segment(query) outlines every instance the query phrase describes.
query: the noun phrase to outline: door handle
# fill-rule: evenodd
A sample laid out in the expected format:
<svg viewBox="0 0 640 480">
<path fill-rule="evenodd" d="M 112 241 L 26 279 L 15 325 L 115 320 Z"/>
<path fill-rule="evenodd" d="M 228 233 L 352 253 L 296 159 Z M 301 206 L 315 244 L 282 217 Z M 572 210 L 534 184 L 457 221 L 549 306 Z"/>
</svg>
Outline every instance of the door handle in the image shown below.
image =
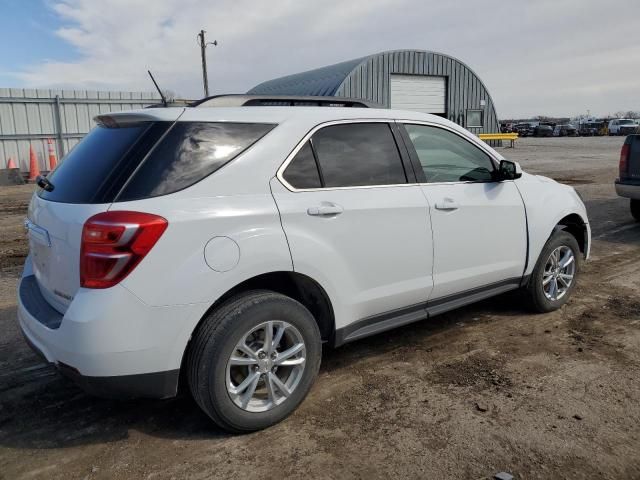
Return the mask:
<svg viewBox="0 0 640 480">
<path fill-rule="evenodd" d="M 345 210 L 340 205 L 332 204 L 324 204 L 317 206 L 307 208 L 307 214 L 311 216 L 333 216 L 341 214 Z"/>
<path fill-rule="evenodd" d="M 24 225 L 25 229 L 29 232 L 29 236 L 39 243 L 47 247 L 51 247 L 50 237 L 48 233 L 44 228 L 40 227 L 28 219 L 24 219 Z"/>
<path fill-rule="evenodd" d="M 459 204 L 452 199 L 450 198 L 446 198 L 439 202 L 436 202 L 435 207 L 436 209 L 446 211 L 451 211 L 456 210 L 459 208 Z"/>
</svg>

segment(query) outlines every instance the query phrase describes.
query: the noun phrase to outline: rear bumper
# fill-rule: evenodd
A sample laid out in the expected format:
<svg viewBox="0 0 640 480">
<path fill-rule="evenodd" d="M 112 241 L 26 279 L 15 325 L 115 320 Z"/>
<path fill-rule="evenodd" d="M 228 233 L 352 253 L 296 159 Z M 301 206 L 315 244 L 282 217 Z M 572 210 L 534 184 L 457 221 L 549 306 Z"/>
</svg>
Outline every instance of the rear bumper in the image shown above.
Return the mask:
<svg viewBox="0 0 640 480">
<path fill-rule="evenodd" d="M 28 258 L 18 293 L 18 322 L 24 337 L 33 350 L 88 392 L 99 396 L 115 398 L 167 398 L 176 394 L 180 366 L 189 336 L 184 330 L 192 324 L 191 317 L 200 311 L 194 304 L 168 307 L 152 307 L 145 304 L 125 288 L 118 286 L 103 290 L 79 290 L 64 316 L 53 310 L 39 293 Z"/>
<path fill-rule="evenodd" d="M 70 379 L 83 390 L 89 394 L 104 398 L 118 399 L 149 398 L 163 399 L 175 396 L 179 378 L 179 370 L 142 374 L 101 377 L 83 376 L 77 369 L 63 363 L 59 362 L 55 365 L 61 374 Z M 23 330 L 22 332 L 26 342 L 33 351 L 47 363 L 47 357 L 31 340 Z"/>
<path fill-rule="evenodd" d="M 617 195 L 623 197 L 638 200 L 640 200 L 640 182 L 630 183 L 632 182 L 622 182 L 619 180 L 615 180 L 615 187 Z"/>
</svg>

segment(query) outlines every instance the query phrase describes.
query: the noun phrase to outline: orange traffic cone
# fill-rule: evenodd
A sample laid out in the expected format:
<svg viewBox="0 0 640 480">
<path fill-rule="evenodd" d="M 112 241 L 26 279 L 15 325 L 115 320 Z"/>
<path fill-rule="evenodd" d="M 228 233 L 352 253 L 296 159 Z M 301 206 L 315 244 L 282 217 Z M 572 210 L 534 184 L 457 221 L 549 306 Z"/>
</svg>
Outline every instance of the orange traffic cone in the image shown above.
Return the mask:
<svg viewBox="0 0 640 480">
<path fill-rule="evenodd" d="M 52 139 L 47 139 L 48 148 L 49 166 L 49 171 L 53 171 L 57 164 L 56 156 L 55 153 Z"/>
<path fill-rule="evenodd" d="M 7 162 L 7 169 L 14 169 L 18 168 L 15 163 L 12 157 L 9 157 L 8 161 Z"/>
<path fill-rule="evenodd" d="M 36 177 L 40 175 L 40 171 L 36 154 L 32 146 L 30 146 L 30 165 L 28 181 L 35 181 Z"/>
</svg>

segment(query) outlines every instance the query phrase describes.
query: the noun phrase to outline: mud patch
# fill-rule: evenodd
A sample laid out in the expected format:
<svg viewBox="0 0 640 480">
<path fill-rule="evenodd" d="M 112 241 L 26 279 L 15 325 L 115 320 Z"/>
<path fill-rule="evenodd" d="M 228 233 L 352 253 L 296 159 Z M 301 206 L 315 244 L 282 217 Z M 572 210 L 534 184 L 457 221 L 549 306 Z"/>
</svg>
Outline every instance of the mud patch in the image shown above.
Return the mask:
<svg viewBox="0 0 640 480">
<path fill-rule="evenodd" d="M 18 266 L 23 264 L 28 253 L 28 245 L 26 240 L 21 239 L 13 241 L 0 243 L 0 270 L 9 267 Z"/>
<path fill-rule="evenodd" d="M 480 390 L 494 387 L 498 389 L 511 386 L 512 382 L 508 375 L 504 372 L 503 367 L 504 361 L 497 357 L 490 356 L 485 353 L 476 353 L 459 360 L 439 364 L 434 369 L 433 373 L 435 382 L 442 385 L 453 385 L 463 387 L 473 387 Z"/>
<path fill-rule="evenodd" d="M 603 333 L 594 323 L 598 317 L 596 313 L 592 310 L 587 310 L 568 320 L 568 329 L 569 335 L 574 341 L 574 343 L 582 343 L 594 346 L 602 339 Z"/>
<path fill-rule="evenodd" d="M 0 205 L 0 214 L 5 215 L 22 215 L 26 214 L 28 207 L 28 202 L 2 202 Z"/>
<path fill-rule="evenodd" d="M 568 185 L 583 185 L 596 183 L 592 180 L 588 179 L 573 178 L 567 177 L 554 177 L 554 178 L 557 182 L 562 183 Z"/>
<path fill-rule="evenodd" d="M 604 308 L 608 309 L 612 314 L 622 319 L 636 320 L 640 318 L 640 301 L 637 300 L 627 295 L 612 295 L 608 300 Z"/>
</svg>

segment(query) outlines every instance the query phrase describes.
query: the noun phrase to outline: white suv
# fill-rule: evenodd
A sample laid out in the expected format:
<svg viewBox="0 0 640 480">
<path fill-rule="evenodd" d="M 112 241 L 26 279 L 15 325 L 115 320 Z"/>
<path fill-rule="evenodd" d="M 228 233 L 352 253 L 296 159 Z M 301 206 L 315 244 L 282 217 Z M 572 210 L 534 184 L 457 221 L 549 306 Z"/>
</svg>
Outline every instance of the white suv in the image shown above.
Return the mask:
<svg viewBox="0 0 640 480">
<path fill-rule="evenodd" d="M 19 288 L 18 319 L 26 340 L 37 352 L 88 391 L 101 396 L 166 398 L 176 395 L 181 378 L 199 405 L 219 426 L 232 431 L 251 431 L 269 426 L 289 415 L 309 392 L 319 369 L 322 342 L 335 346 L 429 317 L 512 289 L 520 289 L 536 311 L 547 312 L 564 305 L 575 286 L 579 265 L 589 255 L 590 231 L 585 207 L 574 189 L 544 177 L 528 175 L 462 127 L 440 117 L 413 112 L 363 108 L 242 106 L 233 108 L 209 107 L 207 101 L 198 107 L 150 109 L 97 116 L 97 125 L 32 196 L 25 224 L 29 232 L 30 251 Z"/>
<path fill-rule="evenodd" d="M 609 135 L 624 135 L 634 133 L 638 125 L 635 120 L 629 119 L 611 119 L 608 125 Z"/>
</svg>

